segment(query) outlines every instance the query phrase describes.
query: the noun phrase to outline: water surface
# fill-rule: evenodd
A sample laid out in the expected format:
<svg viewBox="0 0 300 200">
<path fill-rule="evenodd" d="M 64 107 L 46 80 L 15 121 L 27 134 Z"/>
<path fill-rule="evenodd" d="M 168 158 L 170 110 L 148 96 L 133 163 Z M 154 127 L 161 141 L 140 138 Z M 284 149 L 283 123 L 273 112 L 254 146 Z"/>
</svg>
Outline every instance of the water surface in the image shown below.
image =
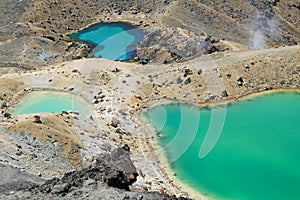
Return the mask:
<svg viewBox="0 0 300 200">
<path fill-rule="evenodd" d="M 224 109 L 224 107 L 208 108 L 200 108 L 188 105 L 176 104 L 160 105 L 151 108 L 144 114 L 159 133 L 159 141 L 166 153 L 168 160 L 172 161 L 182 151 L 183 155 L 171 164 L 171 168 L 184 183 L 195 190 L 205 194 L 212 199 L 221 200 L 264 200 L 268 199 L 277 200 L 300 200 L 300 93 L 292 92 L 276 92 L 270 94 L 260 95 L 236 102 L 226 107 L 226 116 L 220 138 L 211 152 L 205 158 L 199 159 L 199 151 L 210 124 L 213 110 Z M 187 150 L 183 150 L 185 146 L 189 146 Z"/>
<path fill-rule="evenodd" d="M 62 111 L 68 111 L 70 110 L 79 112 L 87 115 L 91 113 L 89 105 L 82 99 L 75 95 L 67 94 L 69 93 L 56 92 L 42 91 L 37 92 L 32 92 L 25 96 L 14 108 L 12 112 L 14 114 L 21 114 L 44 113 L 42 112 L 51 113 L 59 113 Z"/>
<path fill-rule="evenodd" d="M 77 32 L 70 34 L 69 37 L 75 40 L 82 41 L 90 45 L 93 49 L 93 53 L 95 57 L 102 57 L 106 58 L 110 60 L 127 60 L 135 56 L 137 51 L 136 47 L 138 42 L 146 35 L 145 31 L 134 26 L 129 23 L 121 22 L 113 22 L 109 23 L 101 23 L 93 25 L 87 28 Z"/>
</svg>

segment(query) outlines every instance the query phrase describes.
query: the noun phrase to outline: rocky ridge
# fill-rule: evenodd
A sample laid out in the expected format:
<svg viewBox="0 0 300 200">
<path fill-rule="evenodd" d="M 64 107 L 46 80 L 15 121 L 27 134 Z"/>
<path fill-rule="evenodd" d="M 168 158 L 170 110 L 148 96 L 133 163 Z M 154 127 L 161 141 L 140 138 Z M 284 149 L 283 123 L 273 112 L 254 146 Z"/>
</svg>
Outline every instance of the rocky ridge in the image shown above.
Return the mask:
<svg viewBox="0 0 300 200">
<path fill-rule="evenodd" d="M 116 149 L 109 154 L 104 154 L 100 155 L 95 163 L 87 168 L 77 171 L 67 172 L 61 179 L 57 178 L 51 179 L 42 184 L 28 182 L 23 180 L 24 181 L 6 183 L 6 186 L 0 185 L 0 198 L 11 199 L 122 199 L 126 200 L 133 199 L 131 200 L 144 199 L 166 199 L 174 200 L 179 199 L 183 200 L 188 198 L 185 198 L 165 195 L 156 192 L 130 191 L 130 185 L 135 182 L 138 175 L 137 171 L 130 159 L 129 146 L 123 146 L 125 147 Z"/>
<path fill-rule="evenodd" d="M 156 63 L 161 63 L 166 64 L 170 63 L 174 61 L 178 62 L 182 62 L 188 58 L 190 59 L 194 57 L 212 53 L 217 52 L 221 52 L 231 48 L 218 40 L 212 39 L 209 35 L 209 37 L 202 36 L 179 28 L 177 29 L 165 29 L 159 29 L 152 32 L 145 36 L 145 38 L 139 43 L 138 48 L 138 60 L 143 64 L 147 63 L 147 61 L 152 61 Z"/>
</svg>

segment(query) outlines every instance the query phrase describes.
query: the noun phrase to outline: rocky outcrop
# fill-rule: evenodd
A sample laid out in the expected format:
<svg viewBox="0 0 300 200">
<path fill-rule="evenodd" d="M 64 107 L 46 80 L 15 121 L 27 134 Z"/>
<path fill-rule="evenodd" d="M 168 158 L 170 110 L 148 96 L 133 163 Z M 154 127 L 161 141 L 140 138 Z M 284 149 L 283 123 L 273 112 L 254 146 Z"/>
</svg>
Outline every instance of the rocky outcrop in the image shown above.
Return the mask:
<svg viewBox="0 0 300 200">
<path fill-rule="evenodd" d="M 130 158 L 130 154 L 128 146 L 123 146 L 125 147 L 116 149 L 109 154 L 105 154 L 101 155 L 97 158 L 96 163 L 83 170 L 70 172 L 65 174 L 61 179 L 55 178 L 50 180 L 46 182 L 42 185 L 32 190 L 35 193 L 41 192 L 42 193 L 51 193 L 59 194 L 63 196 L 67 195 L 67 193 L 75 188 L 79 188 L 83 186 L 86 180 L 91 179 L 96 182 L 99 181 L 103 182 L 112 187 L 122 189 L 129 191 L 129 186 L 136 181 L 136 178 L 138 175 L 137 171 Z M 59 185 L 59 191 L 57 189 Z"/>
<path fill-rule="evenodd" d="M 118 188 L 123 189 L 129 190 L 129 186 L 137 180 L 136 178 L 138 175 L 137 171 L 130 158 L 129 149 L 129 148 L 126 144 L 123 148 L 119 148 L 115 150 L 110 154 L 101 155 L 97 160 L 97 162 L 96 166 L 108 166 L 104 172 L 103 180 L 110 186 Z"/>
<path fill-rule="evenodd" d="M 94 164 L 82 170 L 66 173 L 61 179 L 55 178 L 47 181 L 41 185 L 35 183 L 28 182 L 22 180 L 16 185 L 20 187 L 10 187 L 11 183 L 7 183 L 4 185 L 0 185 L 0 199 L 27 199 L 25 198 L 34 199 L 154 199 L 187 199 L 185 198 L 179 198 L 155 192 L 136 192 L 130 191 L 130 186 L 135 182 L 138 175 L 137 171 L 130 158 L 129 146 L 125 145 L 124 147 L 113 150 L 111 153 L 99 155 Z M 2 191 L 1 188 L 5 188 Z"/>
<path fill-rule="evenodd" d="M 209 54 L 218 51 L 223 51 L 229 49 L 223 45 L 214 45 L 220 41 L 218 40 L 214 40 L 209 37 L 202 36 L 186 30 L 178 28 L 176 29 L 171 29 L 161 28 L 163 29 L 158 29 L 145 36 L 143 40 L 139 43 L 138 48 L 138 56 L 139 60 L 143 60 L 147 59 L 155 62 L 168 63 L 172 61 L 180 61 L 186 59 L 191 58 L 197 55 Z"/>
</svg>

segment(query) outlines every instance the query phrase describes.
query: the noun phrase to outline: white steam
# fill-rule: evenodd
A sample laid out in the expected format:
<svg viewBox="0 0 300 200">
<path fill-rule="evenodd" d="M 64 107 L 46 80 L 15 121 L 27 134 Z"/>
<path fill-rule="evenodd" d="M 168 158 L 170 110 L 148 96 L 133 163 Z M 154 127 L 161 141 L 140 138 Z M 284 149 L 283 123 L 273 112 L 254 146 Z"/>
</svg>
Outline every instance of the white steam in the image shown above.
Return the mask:
<svg viewBox="0 0 300 200">
<path fill-rule="evenodd" d="M 267 48 L 267 45 L 265 41 L 265 37 L 263 31 L 260 29 L 258 29 L 254 32 L 253 37 L 252 44 L 252 48 L 257 49 L 263 49 Z"/>
<path fill-rule="evenodd" d="M 278 22 L 276 17 L 268 18 L 263 14 L 260 14 L 254 21 L 254 23 L 250 26 L 253 31 L 253 34 L 251 40 L 251 45 L 253 49 L 264 49 L 268 47 L 267 42 L 266 35 L 268 35 L 268 39 L 270 37 L 272 38 L 270 39 L 275 38 L 279 35 L 278 24 Z"/>
</svg>

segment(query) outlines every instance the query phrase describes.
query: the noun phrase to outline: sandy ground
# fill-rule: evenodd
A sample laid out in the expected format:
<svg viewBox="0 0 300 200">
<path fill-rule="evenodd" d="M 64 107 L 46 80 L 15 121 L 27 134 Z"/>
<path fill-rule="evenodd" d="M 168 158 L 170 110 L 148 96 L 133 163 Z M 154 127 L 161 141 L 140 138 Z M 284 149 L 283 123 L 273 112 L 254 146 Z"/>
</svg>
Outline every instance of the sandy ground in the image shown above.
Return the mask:
<svg viewBox="0 0 300 200">
<path fill-rule="evenodd" d="M 219 53 L 194 59 L 186 62 L 167 65 L 138 65 L 134 63 L 129 63 L 110 61 L 103 59 L 85 59 L 62 63 L 54 66 L 44 67 L 38 70 L 7 72 L 5 68 L 1 69 L 0 86 L 1 102 L 6 104 L 2 109 L 2 113 L 9 112 L 20 99 L 29 92 L 35 90 L 53 90 L 71 93 L 79 96 L 89 103 L 93 112 L 92 116 L 85 116 L 72 113 L 58 114 L 41 114 L 42 125 L 32 122 L 33 116 L 29 115 L 12 116 L 11 118 L 2 118 L 1 127 L 16 133 L 26 131 L 30 137 L 34 137 L 40 141 L 56 144 L 63 149 L 60 151 L 53 148 L 60 158 L 66 158 L 67 162 L 56 160 L 59 164 L 55 168 L 48 162 L 37 159 L 33 162 L 30 156 L 30 149 L 22 148 L 22 159 L 14 160 L 8 157 L 1 161 L 12 165 L 34 174 L 40 173 L 43 178 L 49 178 L 60 175 L 69 170 L 81 168 L 93 162 L 96 155 L 127 143 L 131 147 L 132 159 L 140 174 L 132 189 L 137 190 L 159 191 L 164 193 L 187 196 L 187 192 L 196 198 L 205 199 L 205 197 L 192 192 L 185 186 L 171 173 L 162 150 L 157 144 L 157 138 L 150 125 L 141 120 L 141 111 L 150 106 L 162 102 L 184 102 L 200 105 L 225 101 L 234 100 L 249 94 L 279 88 L 292 89 L 299 88 L 300 56 L 300 46 L 272 49 Z M 5 145 L 5 135 L 1 134 L 0 145 L 2 152 L 15 154 L 16 149 L 9 149 L 9 144 Z M 182 71 L 186 68 L 192 69 L 193 73 L 184 78 Z M 112 126 L 112 121 L 118 122 L 117 125 Z"/>
</svg>

